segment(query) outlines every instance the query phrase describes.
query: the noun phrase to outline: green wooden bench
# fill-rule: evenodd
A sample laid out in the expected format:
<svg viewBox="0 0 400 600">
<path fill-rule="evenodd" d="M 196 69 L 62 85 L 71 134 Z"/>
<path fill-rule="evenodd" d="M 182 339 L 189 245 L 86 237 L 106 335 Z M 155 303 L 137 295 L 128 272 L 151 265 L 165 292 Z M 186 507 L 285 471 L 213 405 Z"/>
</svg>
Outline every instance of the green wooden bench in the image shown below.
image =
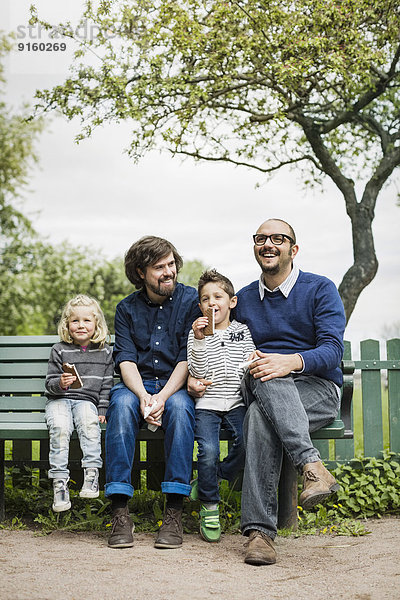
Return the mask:
<svg viewBox="0 0 400 600">
<path fill-rule="evenodd" d="M 0 336 L 0 521 L 5 517 L 4 496 L 5 468 L 13 466 L 22 467 L 26 466 L 40 469 L 43 475 L 48 467 L 48 432 L 44 418 L 44 408 L 46 399 L 44 395 L 44 385 L 50 349 L 60 339 L 56 336 Z M 140 471 L 146 471 L 146 488 L 159 490 L 164 472 L 163 431 L 150 432 L 146 427 L 139 432 L 132 473 L 132 483 L 137 490 L 141 483 Z M 351 405 L 353 386 L 354 363 L 347 359 L 343 364 L 345 382 L 343 388 L 341 408 L 341 417 L 328 426 L 314 433 L 312 437 L 316 439 L 340 439 L 352 437 L 351 424 Z M 282 470 L 279 498 L 279 526 L 297 526 L 297 475 L 289 461 L 285 460 Z M 70 460 L 71 478 L 79 484 L 82 476 L 78 441 L 74 434 L 70 448 Z M 13 459 L 5 459 L 5 440 L 13 441 Z M 39 457 L 32 458 L 32 440 L 40 440 L 40 448 Z M 140 444 L 145 445 L 145 459 L 141 458 Z M 230 439 L 225 431 L 221 431 L 221 441 Z M 102 427 L 103 458 L 104 456 L 104 438 L 105 426 Z M 104 484 L 104 469 L 101 471 L 101 483 Z M 348 344 L 345 351 L 350 355 L 350 348 Z"/>
</svg>

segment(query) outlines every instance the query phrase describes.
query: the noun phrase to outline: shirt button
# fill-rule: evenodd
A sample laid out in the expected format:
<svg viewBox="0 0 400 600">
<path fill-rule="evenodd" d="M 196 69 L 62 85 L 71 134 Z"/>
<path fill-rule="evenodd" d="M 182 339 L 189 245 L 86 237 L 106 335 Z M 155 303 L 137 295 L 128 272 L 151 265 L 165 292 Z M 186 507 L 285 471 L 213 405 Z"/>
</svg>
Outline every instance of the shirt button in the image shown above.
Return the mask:
<svg viewBox="0 0 400 600">
<path fill-rule="evenodd" d="M 161 329 L 161 326 L 158 326 L 157 329 Z"/>
<path fill-rule="evenodd" d="M 158 380 L 158 377 L 155 377 L 156 380 Z"/>
<path fill-rule="evenodd" d="M 155 363 L 158 363 L 159 362 L 156 358 L 155 361 Z"/>
<path fill-rule="evenodd" d="M 160 306 L 160 308 L 159 306 L 160 310 L 164 307 Z"/>
<path fill-rule="evenodd" d="M 156 345 L 159 345 L 159 342 L 157 340 Z"/>
</svg>

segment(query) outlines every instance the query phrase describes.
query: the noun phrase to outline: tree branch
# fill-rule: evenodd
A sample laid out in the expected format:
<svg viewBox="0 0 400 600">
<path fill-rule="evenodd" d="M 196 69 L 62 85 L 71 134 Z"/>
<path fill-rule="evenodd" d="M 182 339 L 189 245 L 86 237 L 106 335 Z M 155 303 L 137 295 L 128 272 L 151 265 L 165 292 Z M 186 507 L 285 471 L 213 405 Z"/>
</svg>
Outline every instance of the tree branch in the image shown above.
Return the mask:
<svg viewBox="0 0 400 600">
<path fill-rule="evenodd" d="M 332 157 L 325 145 L 321 136 L 319 127 L 310 119 L 299 113 L 293 115 L 293 120 L 299 123 L 303 130 L 317 158 L 321 164 L 321 170 L 327 174 L 342 192 L 345 201 L 347 213 L 351 216 L 357 201 L 354 186 L 354 181 L 345 177 Z"/>
<path fill-rule="evenodd" d="M 400 46 L 398 46 L 393 59 L 388 73 L 384 75 L 381 73 L 378 75 L 379 79 L 376 83 L 375 87 L 364 94 L 355 102 L 350 110 L 344 111 L 334 118 L 319 126 L 321 133 L 324 134 L 329 132 L 335 129 L 342 124 L 350 121 L 364 108 L 383 93 L 396 73 L 396 66 L 400 59 Z"/>
<path fill-rule="evenodd" d="M 372 177 L 366 185 L 364 191 L 360 204 L 361 204 L 369 211 L 374 211 L 378 195 L 383 186 L 390 176 L 394 169 L 400 165 L 400 147 L 395 147 L 382 158 Z"/>
<path fill-rule="evenodd" d="M 276 171 L 285 166 L 292 165 L 308 159 L 321 171 L 323 170 L 321 167 L 312 155 L 305 155 L 299 158 L 281 162 L 276 166 L 268 168 L 263 168 L 255 164 L 245 162 L 241 161 L 237 161 L 226 156 L 215 157 L 203 155 L 198 152 L 191 152 L 183 150 L 169 150 L 173 155 L 177 154 L 181 154 L 189 156 L 198 160 L 204 160 L 214 162 L 227 162 L 235 165 L 236 166 L 243 166 L 257 170 L 263 173 L 271 173 Z"/>
<path fill-rule="evenodd" d="M 357 117 L 358 121 L 366 125 L 369 131 L 378 135 L 381 141 L 381 147 L 384 155 L 391 140 L 391 136 L 372 115 L 360 113 Z"/>
</svg>

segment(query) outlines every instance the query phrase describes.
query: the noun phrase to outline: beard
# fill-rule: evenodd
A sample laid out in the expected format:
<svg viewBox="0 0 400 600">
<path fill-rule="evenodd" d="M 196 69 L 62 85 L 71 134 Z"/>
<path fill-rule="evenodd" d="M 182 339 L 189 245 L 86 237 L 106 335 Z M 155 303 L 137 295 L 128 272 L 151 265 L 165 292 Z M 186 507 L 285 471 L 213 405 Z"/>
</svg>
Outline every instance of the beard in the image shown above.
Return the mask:
<svg viewBox="0 0 400 600">
<path fill-rule="evenodd" d="M 261 253 L 256 254 L 256 258 L 261 268 L 262 272 L 268 275 L 276 275 L 282 270 L 286 269 L 287 266 L 292 264 L 292 259 L 290 255 L 285 256 L 285 254 L 282 254 L 280 250 L 275 250 L 274 255 L 280 259 L 274 263 L 276 264 L 267 264 L 263 262 L 262 258 Z"/>
<path fill-rule="evenodd" d="M 176 274 L 174 278 L 162 279 L 158 281 L 157 285 L 155 285 L 147 281 L 146 280 L 146 285 L 153 293 L 163 297 L 167 297 L 173 294 L 176 287 L 177 281 L 177 277 Z M 162 285 L 165 281 L 170 281 L 171 279 L 173 283 L 173 287 L 166 287 Z"/>
<path fill-rule="evenodd" d="M 279 273 L 280 269 L 280 265 L 278 262 L 276 265 L 272 266 L 264 265 L 262 264 L 260 265 L 263 273 L 271 275 L 275 275 L 275 274 Z"/>
</svg>

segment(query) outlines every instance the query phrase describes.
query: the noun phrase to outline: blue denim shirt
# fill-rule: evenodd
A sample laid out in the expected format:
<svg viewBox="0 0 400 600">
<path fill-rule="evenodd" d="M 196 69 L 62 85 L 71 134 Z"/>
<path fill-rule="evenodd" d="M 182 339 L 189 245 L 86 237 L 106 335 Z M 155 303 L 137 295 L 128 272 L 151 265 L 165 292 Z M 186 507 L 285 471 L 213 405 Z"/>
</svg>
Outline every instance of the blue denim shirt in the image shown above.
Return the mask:
<svg viewBox="0 0 400 600">
<path fill-rule="evenodd" d="M 114 353 L 115 367 L 118 373 L 120 363 L 124 361 L 130 361 L 136 364 L 143 380 L 152 380 L 157 379 L 166 382 L 169 378 L 177 363 L 187 360 L 186 348 L 188 334 L 194 320 L 200 316 L 201 312 L 198 306 L 198 293 L 194 288 L 177 283 L 174 293 L 161 304 L 155 304 L 150 301 L 144 290 L 137 291 L 126 297 L 117 305 L 115 319 L 115 336 Z"/>
</svg>

